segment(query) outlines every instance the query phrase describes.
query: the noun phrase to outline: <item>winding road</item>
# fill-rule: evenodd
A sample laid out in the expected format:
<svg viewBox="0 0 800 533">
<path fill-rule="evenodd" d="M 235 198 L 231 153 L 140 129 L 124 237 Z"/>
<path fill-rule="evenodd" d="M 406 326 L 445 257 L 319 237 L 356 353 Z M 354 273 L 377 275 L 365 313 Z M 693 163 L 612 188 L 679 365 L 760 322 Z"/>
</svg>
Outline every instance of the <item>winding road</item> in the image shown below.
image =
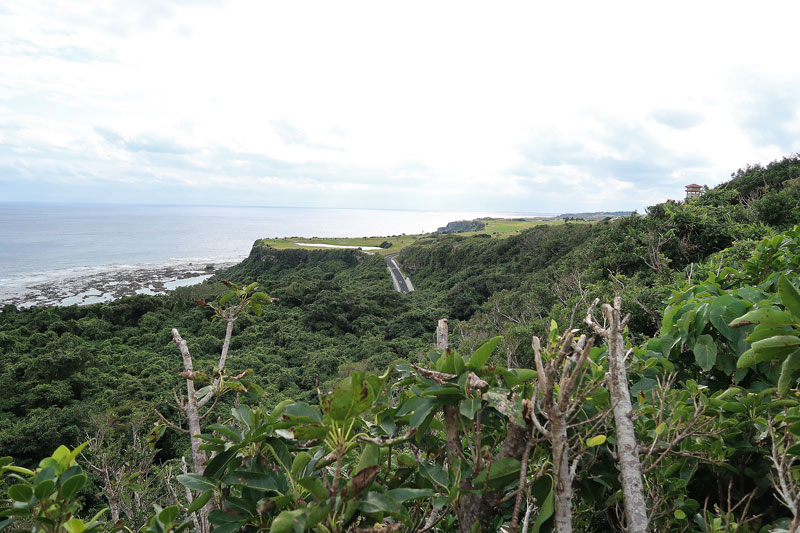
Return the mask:
<svg viewBox="0 0 800 533">
<path fill-rule="evenodd" d="M 414 289 L 410 279 L 404 276 L 400 270 L 395 258 L 400 254 L 398 253 L 385 255 L 385 259 L 388 268 L 391 274 L 395 289 L 399 292 L 403 294 L 413 291 Z"/>
</svg>

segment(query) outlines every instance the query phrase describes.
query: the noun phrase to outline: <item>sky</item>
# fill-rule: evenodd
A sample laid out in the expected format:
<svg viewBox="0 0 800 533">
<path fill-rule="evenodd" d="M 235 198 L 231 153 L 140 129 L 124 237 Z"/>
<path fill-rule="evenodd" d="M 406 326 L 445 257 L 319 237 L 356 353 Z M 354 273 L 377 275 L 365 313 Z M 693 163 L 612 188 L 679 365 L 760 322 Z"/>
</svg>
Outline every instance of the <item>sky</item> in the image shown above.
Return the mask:
<svg viewBox="0 0 800 533">
<path fill-rule="evenodd" d="M 0 201 L 18 201 L 386 208 L 552 213 L 643 209 L 665 199 L 682 199 L 686 183 L 716 185 L 747 164 L 763 164 L 800 151 L 800 65 L 796 24 L 800 17 L 800 2 L 627 2 L 313 1 L 118 0 L 92 1 L 0 0 Z"/>
</svg>

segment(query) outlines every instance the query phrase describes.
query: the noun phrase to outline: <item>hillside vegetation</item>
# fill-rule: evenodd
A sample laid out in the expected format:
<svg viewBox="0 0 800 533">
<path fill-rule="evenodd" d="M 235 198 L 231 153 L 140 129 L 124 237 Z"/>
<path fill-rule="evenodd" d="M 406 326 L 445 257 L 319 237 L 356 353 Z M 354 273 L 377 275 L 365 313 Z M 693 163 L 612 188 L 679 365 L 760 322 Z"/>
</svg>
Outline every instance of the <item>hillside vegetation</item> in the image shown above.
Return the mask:
<svg viewBox="0 0 800 533">
<path fill-rule="evenodd" d="M 398 259 L 418 290 L 403 296 L 394 291 L 382 257 L 353 250 L 276 249 L 268 240 L 256 242 L 248 259 L 205 284 L 179 290 L 167 297 L 140 296 L 92 306 L 16 309 L 7 305 L 0 315 L 0 387 L 0 456 L 7 499 L 0 506 L 0 526 L 50 531 L 112 529 L 114 521 L 132 530 L 265 531 L 499 531 L 636 530 L 642 513 L 651 531 L 794 531 L 800 522 L 798 369 L 800 361 L 800 184 L 800 158 L 792 156 L 765 166 L 748 167 L 694 201 L 661 203 L 638 215 L 592 223 L 542 224 L 508 236 L 441 234 L 408 239 Z M 635 505 L 623 480 L 625 424 L 615 413 L 619 391 L 610 376 L 617 357 L 625 358 L 627 391 L 644 505 Z M 201 438 L 210 459 L 199 466 L 192 462 L 198 449 L 184 433 L 187 399 L 172 395 L 194 381 L 210 400 Z M 236 316 L 225 371 L 219 371 L 227 322 L 210 319 L 222 309 L 250 298 L 232 282 L 278 299 Z M 171 328 L 177 328 L 202 374 L 186 373 Z M 437 319 L 450 318 L 449 349 L 432 350 Z M 113 521 L 93 514 L 110 505 Z M 92 438 L 79 456 L 69 451 Z M 133 458 L 148 459 L 132 471 Z M 181 475 L 180 457 L 189 459 Z M 153 515 L 152 502 L 164 508 Z"/>
</svg>

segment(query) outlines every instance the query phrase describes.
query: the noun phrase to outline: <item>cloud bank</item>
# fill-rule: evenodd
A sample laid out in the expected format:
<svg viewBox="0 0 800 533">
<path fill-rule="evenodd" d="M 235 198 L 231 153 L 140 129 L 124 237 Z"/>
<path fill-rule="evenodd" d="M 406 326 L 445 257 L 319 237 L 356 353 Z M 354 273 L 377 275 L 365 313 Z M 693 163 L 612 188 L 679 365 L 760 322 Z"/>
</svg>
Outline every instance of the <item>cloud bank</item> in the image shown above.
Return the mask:
<svg viewBox="0 0 800 533">
<path fill-rule="evenodd" d="M 767 162 L 800 150 L 800 64 L 795 59 L 794 22 L 800 14 L 799 4 L 673 3 L 662 8 L 636 2 L 533 5 L 526 3 L 414 2 L 394 5 L 372 2 L 76 2 L 60 3 L 31 0 L 0 7 L 0 201 L 60 201 L 325 206 L 549 212 L 636 209 L 682 195 L 685 183 L 717 184 L 745 164 Z"/>
</svg>

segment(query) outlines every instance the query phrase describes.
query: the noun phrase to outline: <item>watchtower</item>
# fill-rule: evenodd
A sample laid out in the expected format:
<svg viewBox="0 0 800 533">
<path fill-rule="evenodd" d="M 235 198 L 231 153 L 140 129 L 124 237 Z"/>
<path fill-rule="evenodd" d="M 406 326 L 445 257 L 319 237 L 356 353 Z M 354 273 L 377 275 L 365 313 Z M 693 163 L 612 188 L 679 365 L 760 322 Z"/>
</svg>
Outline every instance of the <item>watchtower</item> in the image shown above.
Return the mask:
<svg viewBox="0 0 800 533">
<path fill-rule="evenodd" d="M 690 199 L 697 198 L 702 194 L 702 190 L 703 186 L 696 184 L 685 185 L 686 195 L 686 200 Z"/>
</svg>

